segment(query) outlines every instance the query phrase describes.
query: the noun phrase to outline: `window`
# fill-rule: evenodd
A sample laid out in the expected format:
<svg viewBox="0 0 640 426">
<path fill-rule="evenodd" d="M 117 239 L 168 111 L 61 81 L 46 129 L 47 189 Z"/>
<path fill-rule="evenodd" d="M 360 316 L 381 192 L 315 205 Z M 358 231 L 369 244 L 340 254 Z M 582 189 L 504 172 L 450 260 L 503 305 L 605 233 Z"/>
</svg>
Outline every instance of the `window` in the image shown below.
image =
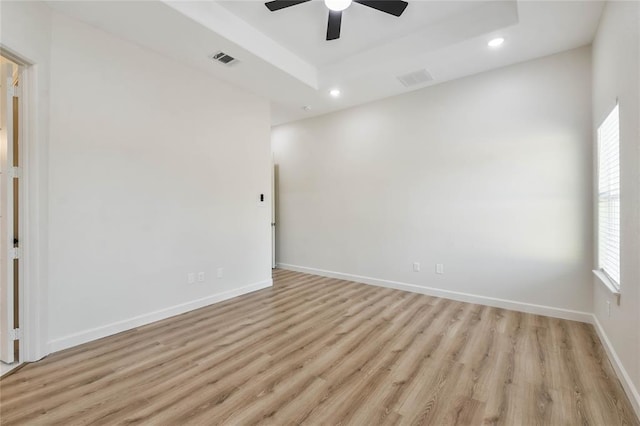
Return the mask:
<svg viewBox="0 0 640 426">
<path fill-rule="evenodd" d="M 617 104 L 598 129 L 597 133 L 598 155 L 598 267 L 619 291 L 620 284 L 620 174 L 619 151 L 619 112 Z"/>
</svg>

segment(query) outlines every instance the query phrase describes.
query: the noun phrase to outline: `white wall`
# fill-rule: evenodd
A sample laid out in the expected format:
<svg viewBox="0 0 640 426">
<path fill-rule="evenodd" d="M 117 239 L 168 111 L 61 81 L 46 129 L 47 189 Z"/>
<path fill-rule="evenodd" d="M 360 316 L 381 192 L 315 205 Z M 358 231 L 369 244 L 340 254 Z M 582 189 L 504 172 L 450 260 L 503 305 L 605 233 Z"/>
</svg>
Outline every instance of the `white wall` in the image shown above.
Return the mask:
<svg viewBox="0 0 640 426">
<path fill-rule="evenodd" d="M 25 206 L 30 233 L 23 246 L 28 267 L 21 283 L 29 289 L 30 303 L 24 306 L 25 360 L 36 360 L 56 350 L 219 300 L 270 284 L 270 208 L 256 206 L 260 192 L 270 198 L 269 102 L 81 23 L 53 14 L 45 3 L 4 1 L 1 5 L 0 46 L 28 63 L 28 108 L 26 119 L 24 184 L 31 204 Z M 187 273 L 204 271 L 206 282 L 188 286 Z M 215 278 L 218 267 L 224 268 L 224 277 Z"/>
<path fill-rule="evenodd" d="M 357 279 L 392 285 L 402 283 L 448 291 L 517 302 L 516 308 L 530 303 L 558 309 L 549 311 L 563 316 L 562 310 L 590 312 L 592 303 L 591 275 L 593 234 L 592 227 L 591 76 L 590 47 L 583 48 L 485 73 L 324 116 L 278 126 L 272 130 L 272 147 L 279 170 L 277 262 L 285 267 L 357 275 Z M 445 274 L 435 275 L 435 263 L 444 263 Z M 412 272 L 413 261 L 421 263 L 421 272 Z M 584 319 L 590 316 L 577 313 L 576 318 Z"/>
<path fill-rule="evenodd" d="M 639 105 L 640 91 L 640 3 L 611 1 L 606 5 L 593 46 L 593 126 L 594 132 L 619 99 L 620 117 L 621 200 L 621 300 L 620 307 L 606 288 L 595 277 L 593 286 L 594 310 L 599 326 L 619 360 L 618 366 L 629 379 L 622 382 L 628 386 L 627 391 L 633 395 L 636 410 L 640 416 L 640 200 L 640 109 Z M 611 317 L 607 312 L 607 300 L 611 305 Z"/>
<path fill-rule="evenodd" d="M 0 44 L 4 54 L 11 54 L 22 63 L 27 65 L 23 79 L 25 86 L 23 105 L 29 106 L 22 116 L 24 124 L 21 141 L 22 145 L 21 165 L 23 169 L 21 188 L 21 204 L 26 220 L 23 221 L 21 244 L 23 251 L 22 264 L 28 266 L 21 270 L 21 296 L 29 295 L 30 303 L 26 305 L 22 296 L 22 319 L 21 328 L 27 338 L 21 340 L 21 356 L 24 361 L 34 361 L 46 355 L 48 335 L 48 269 L 48 160 L 49 98 L 51 11 L 43 2 L 24 2 L 2 1 L 0 5 Z"/>
<path fill-rule="evenodd" d="M 52 351 L 227 297 L 271 283 L 270 252 L 270 209 L 257 206 L 260 192 L 270 196 L 269 102 L 130 43 L 58 14 L 54 14 L 51 37 L 51 107 L 49 171 L 50 218 L 49 335 Z M 206 275 L 205 283 L 187 284 L 187 273 L 203 271 Z M 218 267 L 224 268 L 223 278 L 215 278 Z"/>
</svg>

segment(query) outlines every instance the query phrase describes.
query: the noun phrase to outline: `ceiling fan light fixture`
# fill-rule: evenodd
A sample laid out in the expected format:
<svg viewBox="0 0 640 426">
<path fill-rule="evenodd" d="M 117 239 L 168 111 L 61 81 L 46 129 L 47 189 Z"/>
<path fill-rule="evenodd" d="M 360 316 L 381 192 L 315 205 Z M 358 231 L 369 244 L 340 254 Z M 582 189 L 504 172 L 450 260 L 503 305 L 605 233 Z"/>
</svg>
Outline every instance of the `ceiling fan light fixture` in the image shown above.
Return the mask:
<svg viewBox="0 0 640 426">
<path fill-rule="evenodd" d="M 324 0 L 325 5 L 329 9 L 326 38 L 327 41 L 335 40 L 340 38 L 342 18 L 342 12 L 350 6 L 353 2 L 396 17 L 400 17 L 408 6 L 408 2 L 401 0 Z M 312 1 L 313 0 L 272 0 L 266 2 L 265 5 L 272 13 L 280 10 Z"/>
<path fill-rule="evenodd" d="M 327 8 L 333 11 L 342 11 L 346 9 L 351 5 L 352 1 L 353 0 L 324 0 L 325 4 Z"/>
</svg>

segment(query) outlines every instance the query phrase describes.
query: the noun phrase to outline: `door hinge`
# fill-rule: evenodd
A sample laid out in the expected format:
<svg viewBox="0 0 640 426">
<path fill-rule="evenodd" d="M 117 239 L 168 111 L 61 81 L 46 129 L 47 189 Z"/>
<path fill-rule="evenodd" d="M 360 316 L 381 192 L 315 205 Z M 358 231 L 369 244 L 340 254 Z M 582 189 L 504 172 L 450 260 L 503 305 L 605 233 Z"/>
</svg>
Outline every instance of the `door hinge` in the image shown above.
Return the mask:
<svg viewBox="0 0 640 426">
<path fill-rule="evenodd" d="M 10 167 L 9 169 L 9 173 L 8 173 L 10 178 L 20 178 L 21 176 L 21 171 L 20 167 Z"/>
<path fill-rule="evenodd" d="M 20 249 L 19 247 L 15 247 L 10 249 L 10 255 L 12 259 L 20 259 L 20 253 L 21 255 Z"/>
<path fill-rule="evenodd" d="M 22 339 L 22 333 L 21 329 L 17 328 L 18 329 L 13 329 L 9 331 L 9 335 L 10 339 L 14 341 Z"/>
</svg>

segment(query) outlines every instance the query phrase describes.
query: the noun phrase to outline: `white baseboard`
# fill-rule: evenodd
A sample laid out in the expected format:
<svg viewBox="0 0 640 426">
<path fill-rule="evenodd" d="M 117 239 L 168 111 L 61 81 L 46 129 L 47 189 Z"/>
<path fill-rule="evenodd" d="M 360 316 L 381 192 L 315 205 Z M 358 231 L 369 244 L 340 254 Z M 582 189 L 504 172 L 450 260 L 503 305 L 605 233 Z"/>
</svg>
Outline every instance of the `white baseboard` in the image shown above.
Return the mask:
<svg viewBox="0 0 640 426">
<path fill-rule="evenodd" d="M 325 270 L 288 264 L 279 263 L 278 267 L 283 269 L 329 277 L 382 287 L 390 288 L 460 301 L 507 309 L 522 312 L 588 323 L 592 323 L 592 314 L 585 312 L 534 304 L 477 295 L 405 283 Z"/>
<path fill-rule="evenodd" d="M 235 289 L 215 294 L 207 297 L 184 303 L 124 320 L 69 335 L 50 341 L 48 345 L 49 353 L 55 352 L 105 337 L 148 324 L 223 301 L 255 291 L 270 287 L 274 284 L 271 278 L 263 281 Z"/>
<path fill-rule="evenodd" d="M 592 315 L 592 322 L 603 345 L 618 377 L 626 393 L 629 398 L 637 416 L 640 420 L 640 392 L 635 386 L 632 380 L 623 365 L 598 319 L 595 315 Z"/>
</svg>

